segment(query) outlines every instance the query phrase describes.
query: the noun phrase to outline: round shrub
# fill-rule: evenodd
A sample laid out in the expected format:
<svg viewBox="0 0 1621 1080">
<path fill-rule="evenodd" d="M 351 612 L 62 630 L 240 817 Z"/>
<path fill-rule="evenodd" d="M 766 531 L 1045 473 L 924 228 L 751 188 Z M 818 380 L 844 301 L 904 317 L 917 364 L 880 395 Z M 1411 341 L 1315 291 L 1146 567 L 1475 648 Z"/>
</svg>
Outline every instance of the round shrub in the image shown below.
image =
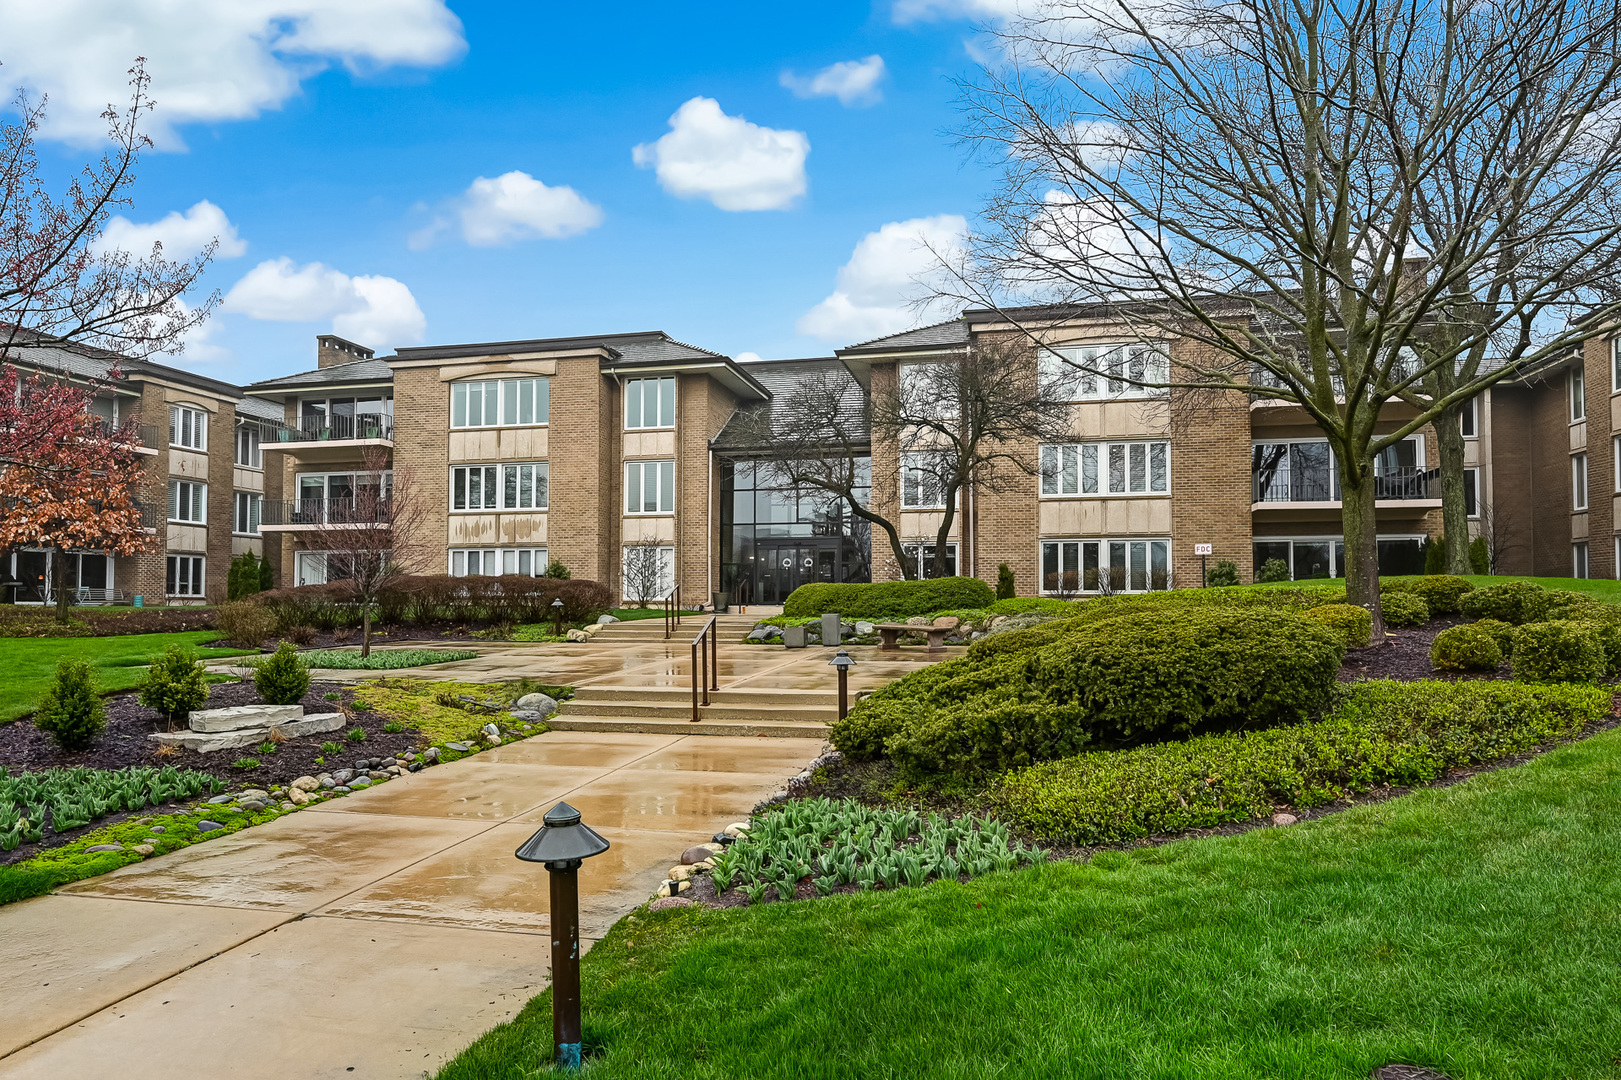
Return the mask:
<svg viewBox="0 0 1621 1080">
<path fill-rule="evenodd" d="M 1268 560 L 1256 571 L 1254 579 L 1256 583 L 1272 583 L 1288 581 L 1292 578 L 1287 564 L 1283 559 L 1274 558 Z"/>
<path fill-rule="evenodd" d="M 1517 626 L 1543 620 L 1550 602 L 1549 591 L 1528 581 L 1508 581 L 1500 584 L 1482 587 L 1465 594 L 1460 600 L 1461 614 L 1472 619 L 1494 619 Z"/>
<path fill-rule="evenodd" d="M 273 705 L 297 705 L 308 691 L 311 681 L 308 669 L 299 658 L 295 647 L 289 642 L 283 642 L 272 657 L 257 666 L 254 676 L 254 684 L 265 703 Z"/>
<path fill-rule="evenodd" d="M 1036 652 L 1029 662 L 1029 687 L 1054 704 L 1075 704 L 1099 741 L 1120 744 L 1185 732 L 1204 725 L 1266 725 L 1303 719 L 1321 707 L 1333 689 L 1345 650 L 1339 633 L 1289 612 L 1274 610 L 1203 608 L 1132 613 L 1081 628 Z"/>
<path fill-rule="evenodd" d="M 983 580 L 967 577 L 947 577 L 915 581 L 860 583 L 812 583 L 798 587 L 785 601 L 783 614 L 788 617 L 806 617 L 835 612 L 853 620 L 896 620 L 950 609 L 987 609 L 997 602 L 996 594 Z"/>
<path fill-rule="evenodd" d="M 1489 634 L 1497 645 L 1504 659 L 1511 657 L 1513 650 L 1513 641 L 1516 629 L 1512 624 L 1495 619 L 1482 619 L 1470 625 Z"/>
<path fill-rule="evenodd" d="M 909 716 L 886 741 L 885 751 L 907 774 L 915 776 L 946 774 L 967 775 L 997 773 L 1040 762 L 1071 756 L 1083 750 L 1092 740 L 1092 732 L 1078 704 L 1058 705 L 1043 700 L 1029 701 L 992 692 L 943 708 Z"/>
<path fill-rule="evenodd" d="M 162 713 L 171 724 L 179 722 L 186 713 L 202 706 L 207 701 L 208 689 L 204 669 L 191 649 L 173 644 L 152 663 L 140 688 L 138 698 L 141 704 Z"/>
<path fill-rule="evenodd" d="M 1232 560 L 1218 560 L 1208 571 L 1205 578 L 1205 586 L 1213 587 L 1238 586 L 1240 582 L 1237 566 Z"/>
<path fill-rule="evenodd" d="M 1371 639 L 1372 616 L 1370 611 L 1357 605 L 1345 604 L 1331 604 L 1309 609 L 1302 613 L 1307 620 L 1327 627 L 1341 636 L 1343 646 L 1347 648 L 1359 648 L 1369 646 Z"/>
<path fill-rule="evenodd" d="M 101 698 L 94 690 L 89 663 L 81 659 L 65 658 L 58 662 L 55 680 L 42 696 L 34 718 L 35 726 L 50 737 L 64 751 L 86 750 L 92 747 L 105 729 L 105 709 Z"/>
<path fill-rule="evenodd" d="M 1591 625 L 1565 620 L 1523 624 L 1515 635 L 1512 662 L 1514 679 L 1525 682 L 1592 682 L 1602 677 L 1606 669 L 1605 654 L 1599 638 Z"/>
<path fill-rule="evenodd" d="M 1473 584 L 1461 577 L 1443 574 L 1425 576 L 1410 584 L 1407 591 L 1425 600 L 1432 617 L 1459 613 L 1461 597 L 1474 590 Z"/>
<path fill-rule="evenodd" d="M 1502 662 L 1503 654 L 1492 634 L 1477 624 L 1467 624 L 1442 630 L 1433 641 L 1429 660 L 1436 669 L 1460 671 L 1478 671 L 1493 670 Z"/>
<path fill-rule="evenodd" d="M 1419 626 L 1429 621 L 1430 610 L 1426 602 L 1420 597 L 1410 592 L 1400 591 L 1392 592 L 1382 591 L 1380 599 L 1381 611 L 1385 624 L 1389 626 L 1406 627 Z"/>
<path fill-rule="evenodd" d="M 1536 621 L 1571 620 L 1584 620 L 1602 617 L 1607 610 L 1613 610 L 1613 606 L 1604 603 L 1589 595 L 1568 590 L 1546 590 L 1547 604 Z"/>
<path fill-rule="evenodd" d="M 238 600 L 225 603 L 219 607 L 217 626 L 228 640 L 244 647 L 258 649 L 277 629 L 277 617 L 268 607 L 250 600 Z"/>
</svg>

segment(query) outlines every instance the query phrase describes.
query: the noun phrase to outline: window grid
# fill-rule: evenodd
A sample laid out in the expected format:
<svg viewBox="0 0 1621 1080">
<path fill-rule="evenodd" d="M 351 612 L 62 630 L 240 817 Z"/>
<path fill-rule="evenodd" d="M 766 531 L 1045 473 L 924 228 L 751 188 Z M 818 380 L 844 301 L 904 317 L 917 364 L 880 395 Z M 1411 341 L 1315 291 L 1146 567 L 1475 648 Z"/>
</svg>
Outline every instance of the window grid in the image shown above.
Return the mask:
<svg viewBox="0 0 1621 1080">
<path fill-rule="evenodd" d="M 184 406 L 172 405 L 170 409 L 170 445 L 183 448 L 202 451 L 207 450 L 207 414 L 200 410 Z"/>
<path fill-rule="evenodd" d="M 934 578 L 934 562 L 936 550 L 936 543 L 903 543 L 903 550 L 907 557 L 916 565 L 920 578 Z M 946 576 L 957 576 L 958 545 L 954 543 L 946 543 Z"/>
<path fill-rule="evenodd" d="M 451 387 L 451 428 L 456 429 L 487 427 L 544 425 L 549 423 L 549 379 L 542 377 L 454 382 Z"/>
<path fill-rule="evenodd" d="M 1042 352 L 1038 360 L 1038 370 L 1041 382 L 1063 400 L 1072 401 L 1124 399 L 1163 396 L 1166 390 L 1136 385 L 1142 382 L 1161 383 L 1169 380 L 1168 358 L 1159 350 L 1143 345 L 1103 344 L 1053 349 Z"/>
<path fill-rule="evenodd" d="M 944 487 L 936 471 L 930 465 L 928 455 L 910 452 L 901 456 L 901 483 L 902 507 L 908 509 L 945 509 Z"/>
<path fill-rule="evenodd" d="M 171 555 L 166 559 L 166 595 L 173 596 L 200 597 L 205 593 L 205 560 L 203 556 Z"/>
<path fill-rule="evenodd" d="M 193 524 L 206 524 L 206 493 L 207 485 L 195 482 L 170 479 L 169 484 L 169 521 Z"/>
<path fill-rule="evenodd" d="M 1138 441 L 1065 444 L 1046 444 L 1041 447 L 1041 495 L 1049 497 L 1081 495 L 1164 494 L 1169 492 L 1169 441 Z"/>
<path fill-rule="evenodd" d="M 1589 577 L 1589 544 L 1584 541 L 1572 544 L 1573 564 L 1573 577 L 1580 579 L 1585 579 Z"/>
<path fill-rule="evenodd" d="M 1460 408 L 1460 431 L 1464 438 L 1478 438 L 1479 422 L 1478 409 L 1479 397 L 1470 399 Z"/>
<path fill-rule="evenodd" d="M 1168 539 L 1105 538 L 1101 539 L 1063 539 L 1044 541 L 1040 543 L 1041 592 L 1050 595 L 1103 592 L 1143 592 L 1168 590 L 1171 586 L 1170 543 Z"/>
<path fill-rule="evenodd" d="M 259 431 L 256 426 L 244 424 L 237 428 L 235 463 L 240 466 L 257 469 L 262 468 L 262 454 Z"/>
<path fill-rule="evenodd" d="M 1475 519 L 1480 517 L 1479 482 L 1479 468 L 1466 468 L 1463 473 L 1466 517 Z"/>
<path fill-rule="evenodd" d="M 625 463 L 625 513 L 630 514 L 674 513 L 675 464 L 673 460 L 658 461 L 633 461 Z"/>
<path fill-rule="evenodd" d="M 499 465 L 458 466 L 451 468 L 451 509 L 455 511 L 544 510 L 548 508 L 549 490 L 549 464 L 545 461 Z"/>
<path fill-rule="evenodd" d="M 242 535 L 258 535 L 260 531 L 262 497 L 259 493 L 235 492 L 233 532 Z"/>
<path fill-rule="evenodd" d="M 1576 367 L 1571 370 L 1568 380 L 1570 421 L 1574 423 L 1585 419 L 1585 405 L 1584 372 L 1582 368 Z"/>
<path fill-rule="evenodd" d="M 1588 509 L 1588 480 L 1587 457 L 1586 453 L 1579 453 L 1572 456 L 1573 509 L 1579 511 Z"/>
<path fill-rule="evenodd" d="M 629 430 L 675 427 L 676 381 L 674 377 L 626 379 L 623 390 L 625 405 L 625 428 Z"/>
<path fill-rule="evenodd" d="M 548 564 L 548 548 L 458 548 L 449 550 L 449 573 L 453 576 L 487 576 L 510 575 L 538 577 L 543 576 Z"/>
</svg>

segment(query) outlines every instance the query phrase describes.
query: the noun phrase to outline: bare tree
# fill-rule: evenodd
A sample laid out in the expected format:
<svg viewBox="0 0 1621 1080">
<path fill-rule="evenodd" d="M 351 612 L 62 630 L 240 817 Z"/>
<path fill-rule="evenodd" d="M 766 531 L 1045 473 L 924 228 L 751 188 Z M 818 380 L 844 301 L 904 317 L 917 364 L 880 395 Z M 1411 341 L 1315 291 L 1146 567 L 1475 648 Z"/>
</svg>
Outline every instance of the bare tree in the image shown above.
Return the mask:
<svg viewBox="0 0 1621 1080">
<path fill-rule="evenodd" d="M 1375 457 L 1426 424 L 1455 425 L 1458 407 L 1499 381 L 1557 361 L 1611 325 L 1621 257 L 1621 7 L 1563 0 L 1484 0 L 1472 4 L 1242 0 L 1214 7 L 1200 0 L 1046 0 L 1001 31 L 1003 64 L 966 89 L 970 138 L 995 155 L 1004 173 L 968 262 L 958 267 L 965 294 L 988 303 L 1014 292 L 1056 303 L 1103 302 L 1143 341 L 1168 342 L 1172 365 L 1150 385 L 1245 394 L 1297 404 L 1328 437 L 1340 478 L 1349 596 L 1379 617 Z"/>
<path fill-rule="evenodd" d="M 47 105 L 19 91 L 12 105 L 19 118 L 0 129 L 0 356 L 13 357 L 16 346 L 34 343 L 35 335 L 102 348 L 130 358 L 180 351 L 186 333 L 204 321 L 218 301 L 217 293 L 190 308 L 182 301 L 214 254 L 217 240 L 192 259 L 167 259 L 158 242 L 145 254 L 104 247 L 100 242 L 113 212 L 129 206 L 139 155 L 153 144 L 141 127 L 153 106 L 143 57 L 129 70 L 130 104 L 105 110 L 111 149 L 72 180 L 61 198 L 53 197 L 40 168 L 35 140 Z"/>
<path fill-rule="evenodd" d="M 893 386 L 876 386 L 867 398 L 851 382 L 832 372 L 808 376 L 783 400 L 744 418 L 751 441 L 763 454 L 762 468 L 781 486 L 827 492 L 854 518 L 884 532 L 904 578 L 925 577 L 924 567 L 905 549 L 899 521 L 900 508 L 939 512 L 931 575 L 945 576 L 949 540 L 964 491 L 995 492 L 1006 490 L 1038 472 L 1037 444 L 1065 433 L 1070 415 L 1060 395 L 1039 375 L 1035 351 L 1024 339 L 984 339 L 950 359 L 902 365 Z M 895 445 L 900 451 L 902 498 L 894 509 L 871 498 L 871 444 Z"/>
<path fill-rule="evenodd" d="M 429 517 L 411 466 L 392 466 L 387 451 L 371 447 L 364 452 L 362 470 L 357 472 L 352 496 L 322 499 L 318 505 L 301 505 L 299 518 L 323 528 L 300 535 L 302 539 L 326 552 L 327 581 L 346 584 L 354 602 L 360 607 L 362 620 L 361 656 L 369 656 L 373 609 L 383 591 L 408 575 L 421 572 L 435 546 L 428 543 Z"/>
<path fill-rule="evenodd" d="M 662 551 L 666 546 L 656 538 L 644 538 L 627 542 L 624 546 L 622 571 L 624 596 L 642 608 L 647 608 L 652 601 L 665 599 L 671 588 Z"/>
</svg>

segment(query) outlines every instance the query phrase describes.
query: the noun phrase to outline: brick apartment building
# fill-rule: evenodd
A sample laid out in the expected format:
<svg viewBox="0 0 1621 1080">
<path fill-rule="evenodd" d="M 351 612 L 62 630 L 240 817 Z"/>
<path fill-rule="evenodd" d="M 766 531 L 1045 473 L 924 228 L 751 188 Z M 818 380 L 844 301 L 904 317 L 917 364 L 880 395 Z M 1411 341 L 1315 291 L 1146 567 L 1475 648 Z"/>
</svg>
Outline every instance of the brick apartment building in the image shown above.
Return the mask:
<svg viewBox="0 0 1621 1080">
<path fill-rule="evenodd" d="M 865 395 L 889 393 L 908 365 L 930 363 L 1013 332 L 1010 314 L 1058 355 L 1075 349 L 1149 363 L 1106 316 L 1031 309 L 1011 314 L 970 309 L 955 319 L 838 350 L 830 357 L 743 363 L 653 332 L 398 349 L 389 357 L 328 334 L 318 338 L 316 368 L 241 388 L 149 362 L 121 364 L 126 377 L 99 407 L 114 421 L 138 409 L 155 477 L 170 495 L 162 552 L 125 561 L 79 552 L 75 581 L 89 599 L 218 600 L 231 556 L 249 549 L 270 559 L 279 585 L 327 581 L 333 537 L 359 494 L 409 483 L 424 508 L 419 547 L 432 552 L 421 572 L 541 574 L 551 560 L 624 591 L 627 551 L 656 552 L 660 592 L 679 585 L 685 603 L 725 597 L 770 605 L 804 582 L 897 578 L 890 547 L 824 496 L 774 486 L 747 437 L 760 413 L 791 406 L 802 379 L 833 380 L 857 423 Z M 1050 372 L 1071 394 L 1067 437 L 1026 451 L 1037 470 L 1005 490 L 963 493 L 947 543 L 948 569 L 994 582 L 1000 563 L 1012 567 L 1021 595 L 1154 590 L 1200 584 L 1198 545 L 1210 545 L 1209 561 L 1232 560 L 1246 582 L 1267 559 L 1282 559 L 1296 578 L 1340 576 L 1343 557 L 1337 484 L 1329 447 L 1299 407 L 1237 395 L 1190 403 L 1056 365 Z M 1499 572 L 1613 577 L 1621 563 L 1615 499 L 1621 497 L 1621 356 L 1608 336 L 1556 365 L 1485 392 L 1464 419 L 1472 532 L 1491 535 Z M 1382 569 L 1393 574 L 1420 569 L 1420 543 L 1441 531 L 1434 431 L 1424 428 L 1380 457 L 1377 508 Z M 942 509 L 909 473 L 904 447 L 868 440 L 869 502 L 898 523 L 910 556 L 931 563 Z M 53 347 L 26 351 L 19 365 L 96 377 L 111 359 Z M 48 554 L 24 549 L 0 557 L 0 567 L 24 583 L 18 599 L 35 601 Z"/>
</svg>

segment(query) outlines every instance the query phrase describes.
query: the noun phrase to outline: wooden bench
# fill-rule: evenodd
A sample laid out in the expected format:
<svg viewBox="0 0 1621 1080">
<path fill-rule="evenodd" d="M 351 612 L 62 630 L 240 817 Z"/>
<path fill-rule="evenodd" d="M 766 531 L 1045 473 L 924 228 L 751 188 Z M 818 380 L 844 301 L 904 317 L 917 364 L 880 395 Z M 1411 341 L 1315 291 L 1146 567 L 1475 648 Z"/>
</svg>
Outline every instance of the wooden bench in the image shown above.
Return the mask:
<svg viewBox="0 0 1621 1080">
<path fill-rule="evenodd" d="M 875 627 L 880 637 L 880 651 L 899 651 L 898 636 L 906 632 L 919 633 L 927 635 L 929 652 L 943 650 L 946 637 L 956 629 L 940 626 L 920 626 L 905 624 L 879 624 Z"/>
</svg>

